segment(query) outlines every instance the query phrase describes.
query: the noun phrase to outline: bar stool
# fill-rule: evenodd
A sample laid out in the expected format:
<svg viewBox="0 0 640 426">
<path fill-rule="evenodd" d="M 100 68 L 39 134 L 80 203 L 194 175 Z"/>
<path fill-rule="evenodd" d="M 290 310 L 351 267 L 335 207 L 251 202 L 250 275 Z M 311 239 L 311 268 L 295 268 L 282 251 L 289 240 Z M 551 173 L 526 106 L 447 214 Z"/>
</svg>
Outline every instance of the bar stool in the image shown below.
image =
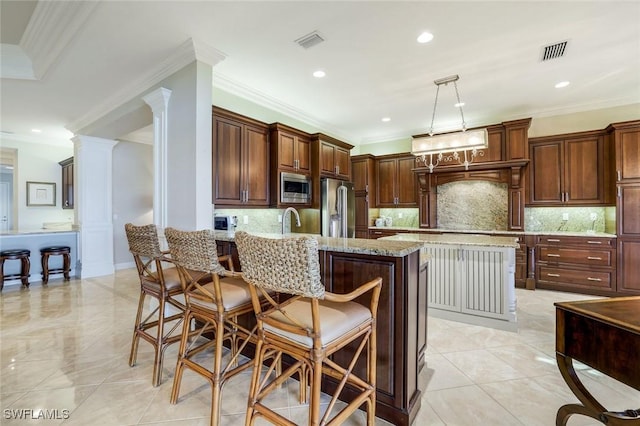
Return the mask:
<svg viewBox="0 0 640 426">
<path fill-rule="evenodd" d="M 28 282 L 30 267 L 30 251 L 26 249 L 14 249 L 12 250 L 5 250 L 0 252 L 0 292 L 3 288 L 5 279 L 15 278 L 20 277 L 23 286 L 29 287 L 29 280 Z M 5 260 L 21 260 L 21 269 L 19 274 L 4 275 L 4 266 Z"/>
<path fill-rule="evenodd" d="M 70 247 L 66 246 L 51 246 L 40 249 L 41 254 L 42 276 L 42 283 L 47 284 L 48 282 L 49 274 L 62 272 L 64 275 L 64 280 L 67 281 L 71 278 L 69 277 L 70 267 Z M 48 261 L 50 256 L 54 256 L 59 255 L 63 256 L 63 268 L 49 269 Z"/>
</svg>

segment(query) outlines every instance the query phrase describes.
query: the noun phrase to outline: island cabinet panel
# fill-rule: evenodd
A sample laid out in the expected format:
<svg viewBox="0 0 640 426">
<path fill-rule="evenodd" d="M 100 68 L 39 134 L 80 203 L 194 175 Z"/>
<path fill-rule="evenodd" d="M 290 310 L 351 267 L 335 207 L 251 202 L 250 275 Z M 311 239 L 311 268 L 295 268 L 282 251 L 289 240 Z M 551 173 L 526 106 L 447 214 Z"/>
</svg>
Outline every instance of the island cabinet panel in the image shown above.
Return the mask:
<svg viewBox="0 0 640 426">
<path fill-rule="evenodd" d="M 598 131 L 529 139 L 529 144 L 531 163 L 529 204 L 543 206 L 578 205 L 608 205 L 612 204 L 609 174 L 610 172 L 608 143 L 605 139 L 602 131 Z"/>
<path fill-rule="evenodd" d="M 213 202 L 217 207 L 232 206 L 247 206 L 256 207 L 269 205 L 269 136 L 268 127 L 264 124 L 222 109 L 214 108 L 212 124 L 212 144 Z"/>
<path fill-rule="evenodd" d="M 348 293 L 364 283 L 377 277 L 382 277 L 383 285 L 378 308 L 377 335 L 377 400 L 376 415 L 396 425 L 410 425 L 421 405 L 418 375 L 424 364 L 424 353 L 426 349 L 427 317 L 427 296 L 426 292 L 427 264 L 420 265 L 419 250 L 403 257 L 371 256 L 353 253 L 322 251 L 320 260 L 323 281 L 328 291 L 339 293 Z M 350 358 L 355 346 L 333 356 L 335 361 L 344 366 Z M 333 380 L 326 378 L 322 387 L 330 393 L 334 391 L 337 383 Z M 354 367 L 360 374 L 364 374 L 365 370 L 364 358 Z M 345 398 L 351 400 L 359 394 L 350 389 L 345 389 Z M 356 300 L 368 307 L 370 299 L 368 295 Z"/>
<path fill-rule="evenodd" d="M 536 287 L 546 289 L 574 292 L 598 295 L 614 295 L 616 291 L 616 239 L 599 237 L 574 237 L 551 235 L 553 236 L 537 236 L 535 274 L 537 280 Z"/>
</svg>

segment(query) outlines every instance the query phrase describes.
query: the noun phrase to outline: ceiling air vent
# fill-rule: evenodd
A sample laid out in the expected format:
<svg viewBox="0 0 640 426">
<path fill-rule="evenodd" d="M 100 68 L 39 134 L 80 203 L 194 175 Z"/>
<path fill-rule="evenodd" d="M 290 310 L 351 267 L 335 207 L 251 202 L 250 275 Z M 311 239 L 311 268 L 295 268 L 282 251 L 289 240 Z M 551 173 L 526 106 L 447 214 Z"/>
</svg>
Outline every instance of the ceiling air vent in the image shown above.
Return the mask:
<svg viewBox="0 0 640 426">
<path fill-rule="evenodd" d="M 544 46 L 542 50 L 541 61 L 546 61 L 562 57 L 564 55 L 568 41 L 564 41 L 560 42 L 550 45 Z"/>
<path fill-rule="evenodd" d="M 315 31 L 302 37 L 294 41 L 304 48 L 308 49 L 326 40 Z"/>
</svg>

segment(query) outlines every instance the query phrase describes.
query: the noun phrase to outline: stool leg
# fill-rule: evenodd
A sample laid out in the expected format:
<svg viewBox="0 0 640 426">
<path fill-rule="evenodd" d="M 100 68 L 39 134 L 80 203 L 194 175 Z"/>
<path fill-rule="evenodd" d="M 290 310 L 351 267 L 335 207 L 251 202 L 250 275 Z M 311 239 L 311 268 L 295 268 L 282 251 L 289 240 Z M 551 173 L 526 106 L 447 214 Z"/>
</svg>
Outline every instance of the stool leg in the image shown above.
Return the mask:
<svg viewBox="0 0 640 426">
<path fill-rule="evenodd" d="M 48 253 L 44 253 L 41 258 L 42 268 L 42 282 L 45 286 L 48 282 L 49 273 L 48 266 L 48 261 L 49 255 Z"/>
<path fill-rule="evenodd" d="M 26 256 L 21 259 L 21 269 L 22 267 L 21 275 L 21 279 L 22 283 L 25 287 L 29 287 L 30 264 L 30 260 L 28 256 Z"/>
<path fill-rule="evenodd" d="M 0 260 L 0 291 L 3 289 L 4 285 L 4 265 L 5 259 L 3 258 L 1 259 Z"/>
<path fill-rule="evenodd" d="M 64 255 L 63 253 L 63 260 L 64 278 L 65 282 L 70 280 L 70 275 L 69 277 L 70 271 L 70 254 L 65 253 Z"/>
</svg>

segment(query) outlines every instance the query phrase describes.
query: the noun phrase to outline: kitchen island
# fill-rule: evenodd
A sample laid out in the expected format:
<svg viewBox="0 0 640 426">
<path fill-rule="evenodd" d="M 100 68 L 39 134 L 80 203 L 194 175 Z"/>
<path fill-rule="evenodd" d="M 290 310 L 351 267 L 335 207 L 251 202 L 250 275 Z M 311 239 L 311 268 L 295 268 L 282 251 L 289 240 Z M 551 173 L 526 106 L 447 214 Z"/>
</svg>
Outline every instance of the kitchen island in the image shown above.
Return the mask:
<svg viewBox="0 0 640 426">
<path fill-rule="evenodd" d="M 23 249 L 30 250 L 30 272 L 29 283 L 34 282 L 42 281 L 42 273 L 40 249 L 49 246 L 70 246 L 71 264 L 70 276 L 80 275 L 77 266 L 78 260 L 78 231 L 69 227 L 65 228 L 21 230 L 13 231 L 6 231 L 0 234 L 0 250 Z M 9 261 L 5 262 L 4 271 L 6 275 L 17 273 L 20 268 L 20 262 Z M 59 267 L 58 265 L 62 265 L 62 256 L 52 256 L 49 261 L 51 269 Z M 5 282 L 5 289 L 9 286 L 22 284 L 18 278 L 10 281 Z M 54 279 L 63 275 L 61 274 L 51 274 L 49 279 Z"/>
<path fill-rule="evenodd" d="M 404 233 L 378 239 L 389 242 L 408 241 L 421 242 L 431 257 L 428 275 L 428 303 L 430 315 L 441 318 L 513 331 L 517 331 L 515 288 L 515 249 L 519 247 L 516 238 L 481 235 L 459 234 L 412 234 Z"/>
<path fill-rule="evenodd" d="M 429 258 L 422 242 L 410 241 L 383 241 L 363 239 L 327 238 L 314 235 L 319 243 L 319 256 L 322 280 L 327 290 L 336 293 L 347 293 L 375 277 L 382 277 L 383 285 L 379 302 L 377 325 L 377 389 L 376 416 L 395 424 L 405 426 L 411 424 L 421 406 L 421 396 L 425 384 L 419 382 L 418 376 L 423 367 L 427 340 L 427 277 Z M 215 231 L 219 254 L 230 254 L 234 260 L 235 267 L 240 269 L 234 239 L 234 233 L 225 231 Z M 331 394 L 336 389 L 337 383 L 326 377 L 323 382 L 323 390 Z M 338 354 L 333 359 L 344 365 L 350 358 L 349 354 Z M 346 388 L 340 398 L 350 400 L 358 395 Z M 361 375 L 365 371 L 365 364 L 361 358 L 355 368 Z M 281 239 L 281 234 L 258 234 Z M 359 298 L 360 303 L 369 306 L 369 299 Z"/>
</svg>

